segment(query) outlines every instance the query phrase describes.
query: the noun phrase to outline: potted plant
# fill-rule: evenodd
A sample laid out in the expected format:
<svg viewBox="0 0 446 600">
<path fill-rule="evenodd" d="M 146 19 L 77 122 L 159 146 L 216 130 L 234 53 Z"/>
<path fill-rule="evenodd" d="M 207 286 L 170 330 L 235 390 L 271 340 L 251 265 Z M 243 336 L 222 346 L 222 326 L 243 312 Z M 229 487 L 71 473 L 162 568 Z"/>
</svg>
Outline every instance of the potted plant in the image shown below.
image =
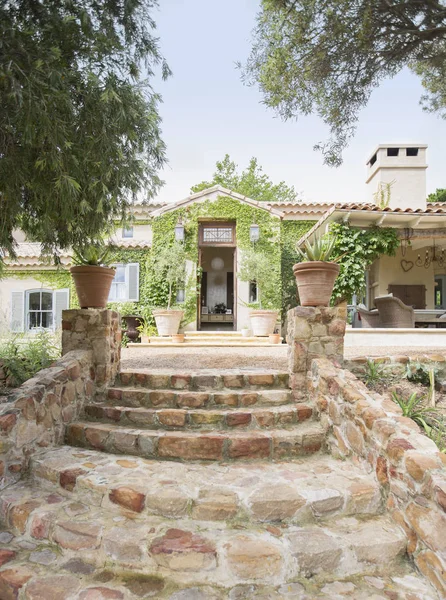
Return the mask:
<svg viewBox="0 0 446 600">
<path fill-rule="evenodd" d="M 130 342 L 135 343 L 139 336 L 138 328 L 141 323 L 142 319 L 139 315 L 135 314 L 137 311 L 137 306 L 135 302 L 128 301 L 126 302 L 116 302 L 108 303 L 108 307 L 121 314 L 123 325 L 123 331 L 127 336 Z"/>
<path fill-rule="evenodd" d="M 277 332 L 277 328 L 275 328 L 273 333 L 269 335 L 269 343 L 272 344 L 279 344 L 281 340 L 281 336 L 280 333 Z"/>
<path fill-rule="evenodd" d="M 140 334 L 141 343 L 145 344 L 150 343 L 150 338 L 157 336 L 157 330 L 155 326 L 147 321 L 143 321 L 137 328 Z"/>
<path fill-rule="evenodd" d="M 177 333 L 178 334 L 172 334 L 172 343 L 184 343 L 185 339 L 185 336 L 186 335 Z"/>
<path fill-rule="evenodd" d="M 80 247 L 73 249 L 73 261 L 76 265 L 71 267 L 70 271 L 74 281 L 80 307 L 83 308 L 105 308 L 107 304 L 111 285 L 115 275 L 115 269 L 108 266 L 107 259 L 111 247 L 103 242 L 92 242 Z"/>
<path fill-rule="evenodd" d="M 340 267 L 337 262 L 341 257 L 331 261 L 329 260 L 333 252 L 336 238 L 330 237 L 323 239 L 316 236 L 312 245 L 308 240 L 303 251 L 300 247 L 296 247 L 297 252 L 303 261 L 294 265 L 293 270 L 295 276 L 300 302 L 302 306 L 329 306 L 330 301 L 335 281 L 339 273 Z"/>
<path fill-rule="evenodd" d="M 183 310 L 176 308 L 172 308 L 172 294 L 179 284 L 184 283 L 186 266 L 186 254 L 184 246 L 176 241 L 173 245 L 164 247 L 157 256 L 153 265 L 154 276 L 161 281 L 165 281 L 168 285 L 167 306 L 154 309 L 152 313 L 155 320 L 159 336 L 171 336 L 178 333 L 179 326 L 184 314 Z"/>
<path fill-rule="evenodd" d="M 247 326 L 243 326 L 241 330 L 242 337 L 250 337 L 251 333 L 251 331 Z"/>
<path fill-rule="evenodd" d="M 257 288 L 257 301 L 247 305 L 251 308 L 250 313 L 250 318 L 253 336 L 268 336 L 274 332 L 279 312 L 274 304 L 274 300 L 276 289 L 276 284 L 275 279 L 272 275 L 272 268 L 270 259 L 264 254 L 253 249 L 243 250 L 243 253 L 238 277 L 243 281 L 250 282 L 256 282 Z"/>
</svg>

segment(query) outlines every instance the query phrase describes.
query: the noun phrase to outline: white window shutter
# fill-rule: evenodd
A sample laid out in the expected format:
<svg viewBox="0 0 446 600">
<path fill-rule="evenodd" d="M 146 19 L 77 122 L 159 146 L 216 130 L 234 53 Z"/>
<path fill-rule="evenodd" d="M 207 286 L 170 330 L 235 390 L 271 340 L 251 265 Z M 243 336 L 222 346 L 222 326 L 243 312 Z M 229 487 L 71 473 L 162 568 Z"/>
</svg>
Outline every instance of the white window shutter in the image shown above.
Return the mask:
<svg viewBox="0 0 446 600">
<path fill-rule="evenodd" d="M 55 329 L 60 329 L 62 322 L 62 311 L 69 308 L 69 289 L 60 289 L 54 291 L 53 306 L 54 321 L 54 325 Z"/>
<path fill-rule="evenodd" d="M 24 295 L 24 291 L 11 291 L 11 332 L 23 332 L 25 324 L 24 321 L 25 314 Z"/>
<path fill-rule="evenodd" d="M 139 263 L 131 263 L 127 265 L 127 279 L 128 301 L 139 301 Z"/>
</svg>

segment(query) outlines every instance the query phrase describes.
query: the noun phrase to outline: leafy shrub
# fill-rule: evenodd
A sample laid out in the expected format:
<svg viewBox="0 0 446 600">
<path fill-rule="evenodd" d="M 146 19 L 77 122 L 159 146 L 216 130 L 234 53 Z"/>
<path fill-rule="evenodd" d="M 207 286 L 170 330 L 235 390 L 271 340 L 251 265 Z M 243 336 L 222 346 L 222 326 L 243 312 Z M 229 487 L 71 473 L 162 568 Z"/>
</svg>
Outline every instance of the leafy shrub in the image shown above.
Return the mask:
<svg viewBox="0 0 446 600">
<path fill-rule="evenodd" d="M 430 374 L 433 369 L 434 377 L 437 384 L 438 368 L 434 367 L 429 367 L 424 364 L 418 362 L 416 363 L 408 363 L 406 366 L 406 374 L 407 380 L 413 383 L 418 383 L 426 386 L 430 386 L 431 382 L 430 378 Z"/>
<path fill-rule="evenodd" d="M 46 368 L 59 358 L 61 354 L 61 350 L 60 339 L 55 335 L 49 332 L 41 332 L 31 337 L 22 335 L 15 335 L 4 339 L 0 341 L 0 362 L 2 362 L 6 377 L 10 384 L 16 386 L 21 384 L 32 377 L 40 370 Z"/>
<path fill-rule="evenodd" d="M 368 359 L 366 364 L 364 367 L 362 377 L 364 381 L 368 387 L 373 388 L 379 383 L 383 382 L 386 376 L 386 367 L 380 363 L 376 363 L 373 359 Z"/>
</svg>

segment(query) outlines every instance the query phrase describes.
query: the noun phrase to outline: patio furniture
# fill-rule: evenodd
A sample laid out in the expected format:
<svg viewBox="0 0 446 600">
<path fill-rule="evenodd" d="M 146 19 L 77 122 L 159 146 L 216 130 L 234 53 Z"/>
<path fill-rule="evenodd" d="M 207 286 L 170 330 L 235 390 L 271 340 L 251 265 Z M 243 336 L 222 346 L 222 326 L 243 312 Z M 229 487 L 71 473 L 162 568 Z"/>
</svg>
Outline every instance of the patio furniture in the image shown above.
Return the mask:
<svg viewBox="0 0 446 600">
<path fill-rule="evenodd" d="M 379 313 L 377 309 L 369 310 L 362 304 L 357 306 L 357 310 L 360 316 L 361 321 L 362 325 L 362 328 L 376 328 L 380 327 L 380 318 Z"/>
<path fill-rule="evenodd" d="M 375 298 L 375 304 L 378 310 L 380 319 L 380 327 L 385 328 L 415 328 L 415 314 L 413 308 L 404 304 L 400 299 L 393 296 L 383 296 Z"/>
</svg>

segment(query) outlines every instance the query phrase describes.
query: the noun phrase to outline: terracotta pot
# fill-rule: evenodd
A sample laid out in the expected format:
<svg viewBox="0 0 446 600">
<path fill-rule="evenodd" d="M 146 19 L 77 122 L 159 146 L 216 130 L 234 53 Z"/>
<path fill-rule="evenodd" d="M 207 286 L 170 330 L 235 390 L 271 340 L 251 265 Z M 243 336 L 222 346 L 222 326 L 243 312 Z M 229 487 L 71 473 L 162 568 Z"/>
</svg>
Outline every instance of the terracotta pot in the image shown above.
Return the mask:
<svg viewBox="0 0 446 600">
<path fill-rule="evenodd" d="M 107 304 L 111 285 L 115 275 L 115 269 L 107 267 L 87 265 L 70 267 L 70 269 L 74 281 L 79 303 L 81 308 L 105 308 Z"/>
<path fill-rule="evenodd" d="M 254 336 L 268 336 L 273 333 L 277 320 L 278 315 L 278 311 L 274 310 L 250 310 L 250 317 L 252 328 L 252 332 Z"/>
<path fill-rule="evenodd" d="M 242 337 L 251 337 L 251 330 L 247 329 L 242 329 L 241 332 Z"/>
<path fill-rule="evenodd" d="M 184 343 L 185 338 L 184 334 L 173 334 L 172 337 L 172 343 Z"/>
<path fill-rule="evenodd" d="M 170 336 L 174 335 L 178 333 L 179 326 L 185 311 L 180 310 L 157 309 L 152 311 L 152 313 L 155 319 L 158 332 L 159 336 Z"/>
<path fill-rule="evenodd" d="M 141 343 L 146 344 L 150 343 L 150 336 L 140 335 Z"/>
<path fill-rule="evenodd" d="M 269 337 L 269 343 L 272 344 L 279 344 L 281 340 L 279 339 L 281 338 L 280 334 L 270 334 Z"/>
<path fill-rule="evenodd" d="M 331 296 L 336 278 L 339 274 L 340 266 L 336 263 L 321 261 L 309 261 L 296 264 L 292 267 L 296 280 L 300 302 L 301 306 L 309 306 L 313 307 L 322 306 L 329 306 Z"/>
<path fill-rule="evenodd" d="M 136 328 L 141 325 L 141 318 L 135 315 L 128 315 L 122 317 L 126 327 L 125 333 L 131 342 L 134 343 L 136 342 L 139 336 L 139 332 Z"/>
</svg>

